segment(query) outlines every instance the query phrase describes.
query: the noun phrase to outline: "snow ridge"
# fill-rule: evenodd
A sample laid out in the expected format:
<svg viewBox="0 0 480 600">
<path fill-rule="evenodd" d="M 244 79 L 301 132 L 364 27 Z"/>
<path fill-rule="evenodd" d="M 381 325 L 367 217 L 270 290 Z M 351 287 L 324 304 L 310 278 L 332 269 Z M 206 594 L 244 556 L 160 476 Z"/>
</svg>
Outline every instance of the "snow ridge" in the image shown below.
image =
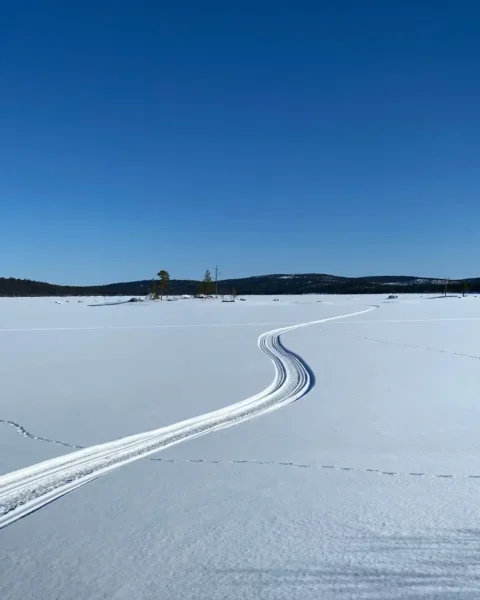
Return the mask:
<svg viewBox="0 0 480 600">
<path fill-rule="evenodd" d="M 366 309 L 352 313 L 284 327 L 261 334 L 258 339 L 259 348 L 273 361 L 275 373 L 272 383 L 261 392 L 235 404 L 168 426 L 83 449 L 18 470 L 0 477 L 0 529 L 37 510 L 49 503 L 115 469 L 183 441 L 231 426 L 284 406 L 297 400 L 307 393 L 313 385 L 313 375 L 304 361 L 298 356 L 284 347 L 280 340 L 280 335 L 296 329 L 358 315 L 374 310 L 377 306 L 371 306 Z"/>
</svg>

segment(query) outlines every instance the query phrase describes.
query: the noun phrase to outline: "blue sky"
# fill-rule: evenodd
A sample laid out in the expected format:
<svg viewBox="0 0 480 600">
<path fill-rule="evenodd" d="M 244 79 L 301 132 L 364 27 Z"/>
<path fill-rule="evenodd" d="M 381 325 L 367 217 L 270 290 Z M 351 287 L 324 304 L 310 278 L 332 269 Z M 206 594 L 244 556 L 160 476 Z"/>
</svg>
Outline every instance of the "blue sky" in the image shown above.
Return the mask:
<svg viewBox="0 0 480 600">
<path fill-rule="evenodd" d="M 147 278 L 166 267 L 174 278 L 198 278 L 218 263 L 225 278 L 275 272 L 324 272 L 342 275 L 407 274 L 458 277 L 480 276 L 479 247 L 480 191 L 480 4 L 466 1 L 304 1 L 180 2 L 103 0 L 31 2 L 20 1 L 0 4 L 0 274 L 68 284 L 91 284 Z"/>
</svg>

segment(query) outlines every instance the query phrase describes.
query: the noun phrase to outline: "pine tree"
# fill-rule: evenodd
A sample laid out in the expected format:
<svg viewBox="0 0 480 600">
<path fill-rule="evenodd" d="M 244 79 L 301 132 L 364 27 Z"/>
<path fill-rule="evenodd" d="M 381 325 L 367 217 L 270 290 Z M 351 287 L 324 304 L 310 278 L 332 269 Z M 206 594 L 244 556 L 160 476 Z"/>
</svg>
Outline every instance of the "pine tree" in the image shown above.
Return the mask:
<svg viewBox="0 0 480 600">
<path fill-rule="evenodd" d="M 163 300 L 163 295 L 165 295 L 168 293 L 169 283 L 170 278 L 169 273 L 165 270 L 161 270 L 158 274 L 159 279 L 160 277 L 161 296 L 161 300 Z"/>
<path fill-rule="evenodd" d="M 154 279 L 152 279 L 150 286 L 150 297 L 153 299 L 157 299 L 158 297 L 157 291 L 156 280 Z"/>
<path fill-rule="evenodd" d="M 203 281 L 204 295 L 209 296 L 213 294 L 213 283 L 210 272 L 207 268 Z"/>
</svg>

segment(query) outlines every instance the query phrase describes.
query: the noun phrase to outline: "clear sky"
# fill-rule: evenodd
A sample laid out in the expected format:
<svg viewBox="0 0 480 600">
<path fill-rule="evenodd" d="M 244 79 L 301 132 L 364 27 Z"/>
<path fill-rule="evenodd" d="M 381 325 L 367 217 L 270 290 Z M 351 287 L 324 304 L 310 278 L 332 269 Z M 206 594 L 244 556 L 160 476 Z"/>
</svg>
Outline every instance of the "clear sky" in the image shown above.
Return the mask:
<svg viewBox="0 0 480 600">
<path fill-rule="evenodd" d="M 460 277 L 480 276 L 480 2 L 460 0 L 211 1 L 17 0 L 0 4 L 0 275 L 71 284 L 91 284 L 149 278 L 165 267 L 173 278 L 199 278 L 217 263 L 225 277 L 281 272 L 319 272 L 345 275 L 402 274 Z"/>
</svg>

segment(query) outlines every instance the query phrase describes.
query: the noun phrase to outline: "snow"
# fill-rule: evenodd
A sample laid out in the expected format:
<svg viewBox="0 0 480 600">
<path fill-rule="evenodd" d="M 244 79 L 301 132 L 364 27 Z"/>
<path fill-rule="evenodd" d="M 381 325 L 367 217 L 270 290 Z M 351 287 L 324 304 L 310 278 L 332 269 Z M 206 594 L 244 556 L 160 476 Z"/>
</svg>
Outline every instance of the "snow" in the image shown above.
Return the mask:
<svg viewBox="0 0 480 600">
<path fill-rule="evenodd" d="M 277 408 L 201 437 L 188 434 L 182 442 L 124 465 L 0 530 L 1 598 L 249 598 L 428 598 L 479 598 L 478 540 L 479 446 L 477 433 L 480 345 L 480 301 L 472 297 L 443 300 L 411 295 L 387 303 L 384 296 L 320 296 L 248 298 L 246 303 L 157 302 L 107 306 L 99 310 L 74 302 L 57 305 L 54 299 L 0 299 L 0 368 L 2 379 L 0 418 L 18 425 L 0 423 L 0 471 L 6 474 L 47 459 L 75 461 L 80 450 L 58 445 L 53 441 L 88 446 L 164 427 L 223 408 L 222 415 L 232 414 L 232 405 L 253 396 L 256 403 L 274 399 Z M 18 480 L 31 491 L 36 486 L 17 471 L 8 477 L 11 487 Z M 272 355 L 256 347 L 259 335 Z M 0 479 L 0 496 L 5 489 L 5 477 Z M 320 321 L 304 328 L 290 326 Z M 43 477 L 44 465 L 34 471 Z"/>
</svg>

